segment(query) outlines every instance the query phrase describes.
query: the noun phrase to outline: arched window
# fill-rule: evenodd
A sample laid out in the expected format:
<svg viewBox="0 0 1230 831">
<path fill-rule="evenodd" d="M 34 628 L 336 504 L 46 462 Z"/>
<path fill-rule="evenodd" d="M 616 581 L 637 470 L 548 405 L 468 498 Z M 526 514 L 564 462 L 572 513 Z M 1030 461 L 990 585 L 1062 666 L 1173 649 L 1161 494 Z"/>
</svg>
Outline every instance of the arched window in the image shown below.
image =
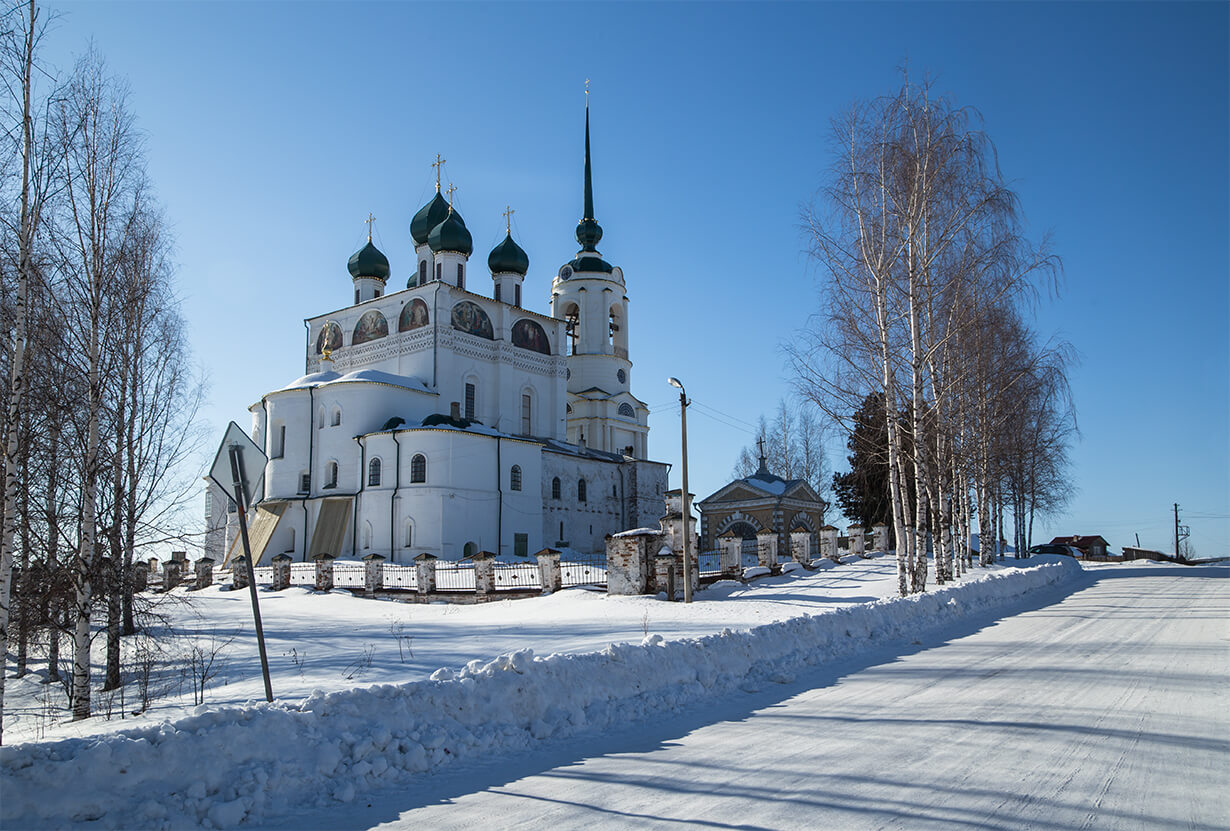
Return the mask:
<svg viewBox="0 0 1230 831">
<path fill-rule="evenodd" d="M 513 465 L 510 472 L 510 489 L 513 491 L 522 491 L 522 472 L 520 466 L 516 465 Z"/>
<path fill-rule="evenodd" d="M 582 503 L 587 501 L 587 485 L 585 479 L 581 479 L 578 481 L 577 492 L 577 500 Z"/>
<path fill-rule="evenodd" d="M 374 458 L 369 462 L 368 475 L 368 487 L 375 487 L 380 486 L 381 482 L 382 466 L 380 458 Z"/>
<path fill-rule="evenodd" d="M 618 410 L 618 415 L 629 418 L 635 418 L 635 412 L 631 405 L 625 402 L 619 405 Z"/>
<path fill-rule="evenodd" d="M 326 414 L 325 409 L 323 405 L 318 408 L 317 419 L 317 425 L 318 429 L 324 427 L 326 422 Z"/>
<path fill-rule="evenodd" d="M 403 536 L 403 546 L 406 548 L 411 548 L 413 544 L 413 533 L 414 529 L 412 521 L 408 519 L 405 522 L 403 527 L 404 531 Z"/>
<path fill-rule="evenodd" d="M 336 488 L 338 484 L 338 463 L 334 461 L 327 462 L 326 475 L 326 481 L 325 488 Z"/>
<path fill-rule="evenodd" d="M 554 477 L 552 481 L 552 498 L 556 500 L 561 499 L 561 482 L 559 477 Z"/>
<path fill-rule="evenodd" d="M 466 558 L 472 558 L 477 552 L 477 547 L 474 542 L 466 542 L 463 548 L 463 556 Z"/>
<path fill-rule="evenodd" d="M 476 404 L 476 384 L 467 382 L 464 386 L 464 418 L 471 420 L 475 420 Z"/>
<path fill-rule="evenodd" d="M 335 407 L 332 411 L 330 423 L 332 427 L 341 425 L 342 415 L 340 407 Z"/>
<path fill-rule="evenodd" d="M 426 479 L 426 459 L 424 455 L 420 454 L 415 454 L 411 460 L 410 473 L 410 479 L 411 483 L 425 483 Z"/>
<path fill-rule="evenodd" d="M 370 549 L 372 541 L 372 526 L 369 520 L 364 523 L 362 534 L 362 549 Z"/>
</svg>

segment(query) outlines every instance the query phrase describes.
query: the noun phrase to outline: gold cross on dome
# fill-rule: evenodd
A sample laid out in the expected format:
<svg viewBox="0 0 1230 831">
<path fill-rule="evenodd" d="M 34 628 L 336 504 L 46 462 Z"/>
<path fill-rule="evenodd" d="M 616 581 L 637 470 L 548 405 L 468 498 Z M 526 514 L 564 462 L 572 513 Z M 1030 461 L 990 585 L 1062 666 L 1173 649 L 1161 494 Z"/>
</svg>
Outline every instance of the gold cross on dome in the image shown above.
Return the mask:
<svg viewBox="0 0 1230 831">
<path fill-rule="evenodd" d="M 585 95 L 588 102 L 588 97 L 590 93 L 589 84 L 590 86 L 590 79 L 587 78 L 585 81 Z"/>
<path fill-rule="evenodd" d="M 506 205 L 506 210 L 502 214 L 506 219 L 507 232 L 510 236 L 511 233 L 511 217 L 515 212 L 511 207 Z"/>
<path fill-rule="evenodd" d="M 450 211 L 453 206 L 453 196 L 457 189 L 456 185 L 450 184 L 450 185 L 445 192 L 448 194 L 449 202 Z"/>
<path fill-rule="evenodd" d="M 442 158 L 440 154 L 436 154 L 436 161 L 432 165 L 436 172 L 436 189 L 439 193 L 441 184 L 441 169 L 446 160 Z"/>
<path fill-rule="evenodd" d="M 372 225 L 375 219 L 375 218 L 369 211 L 369 215 L 366 221 L 368 228 L 368 243 L 372 242 Z"/>
</svg>

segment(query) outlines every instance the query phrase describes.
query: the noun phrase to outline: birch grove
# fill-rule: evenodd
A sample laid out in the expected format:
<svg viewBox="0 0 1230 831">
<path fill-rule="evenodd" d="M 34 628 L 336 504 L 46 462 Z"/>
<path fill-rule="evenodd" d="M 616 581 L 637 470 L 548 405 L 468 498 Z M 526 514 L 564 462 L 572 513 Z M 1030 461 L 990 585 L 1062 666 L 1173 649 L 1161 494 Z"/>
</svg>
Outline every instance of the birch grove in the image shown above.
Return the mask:
<svg viewBox="0 0 1230 831">
<path fill-rule="evenodd" d="M 1060 476 L 1073 421 L 1063 369 L 1071 357 L 1061 345 L 1038 345 L 1023 321 L 1039 288 L 1052 286 L 1060 264 L 1044 245 L 1033 245 L 1021 232 L 1017 198 L 1005 184 L 990 140 L 978 128 L 975 114 L 933 94 L 929 85 L 905 82 L 895 94 L 858 105 L 834 123 L 835 162 L 817 205 L 806 213 L 806 225 L 823 284 L 822 313 L 789 354 L 802 393 L 851 433 L 854 416 L 870 395 L 882 404 L 888 491 L 897 561 L 898 587 L 901 595 L 925 591 L 934 561 L 935 579 L 944 583 L 972 564 L 971 525 L 976 522 L 981 565 L 997 554 L 1004 502 L 1017 511 L 1016 527 L 1028 526 L 1027 510 L 1054 507 L 1055 491 L 1044 498 L 1026 492 L 1043 484 L 1042 471 Z M 1032 428 L 1020 414 L 1021 406 L 1040 408 Z M 1017 534 L 1018 549 L 1029 536 Z"/>
<path fill-rule="evenodd" d="M 6 391 L 3 520 L 0 527 L 0 714 L 10 655 L 18 676 L 28 673 L 32 653 L 46 660 L 45 681 L 64 683 L 73 720 L 90 717 L 95 677 L 95 639 L 105 633 L 102 690 L 121 688 L 125 684 L 123 638 L 140 630 L 150 602 L 134 595 L 132 573 L 138 555 L 192 542 L 184 507 L 195 489 L 195 471 L 184 464 L 199 448 L 203 435 L 194 422 L 203 387 L 191 367 L 175 290 L 171 243 L 144 167 L 141 142 L 122 81 L 109 74 L 102 59 L 90 50 L 62 80 L 38 60 L 45 13 L 28 0 L 8 7 L 2 49 L 7 147 L 0 181 L 5 192 L 0 260 L 0 310 L 7 336 L 0 371 Z M 71 665 L 61 667 L 62 638 L 70 639 Z"/>
</svg>

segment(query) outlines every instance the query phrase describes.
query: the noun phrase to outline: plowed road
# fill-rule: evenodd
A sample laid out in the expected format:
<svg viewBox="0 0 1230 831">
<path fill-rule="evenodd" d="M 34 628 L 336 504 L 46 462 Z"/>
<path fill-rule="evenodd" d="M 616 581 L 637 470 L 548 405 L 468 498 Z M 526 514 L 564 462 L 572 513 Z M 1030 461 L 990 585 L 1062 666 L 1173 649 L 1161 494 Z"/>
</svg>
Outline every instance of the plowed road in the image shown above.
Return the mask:
<svg viewBox="0 0 1230 831">
<path fill-rule="evenodd" d="M 309 816 L 307 825 L 393 829 L 580 828 L 584 827 L 801 829 L 926 828 L 1015 829 L 1214 829 L 1230 825 L 1230 568 L 1120 565 L 1092 569 L 1084 581 L 997 620 L 988 619 L 826 672 L 785 689 L 762 690 L 681 723 L 630 727 L 628 734 L 577 743 L 526 759 L 514 758 L 426 779 L 413 793 L 377 795 L 371 807 Z"/>
</svg>

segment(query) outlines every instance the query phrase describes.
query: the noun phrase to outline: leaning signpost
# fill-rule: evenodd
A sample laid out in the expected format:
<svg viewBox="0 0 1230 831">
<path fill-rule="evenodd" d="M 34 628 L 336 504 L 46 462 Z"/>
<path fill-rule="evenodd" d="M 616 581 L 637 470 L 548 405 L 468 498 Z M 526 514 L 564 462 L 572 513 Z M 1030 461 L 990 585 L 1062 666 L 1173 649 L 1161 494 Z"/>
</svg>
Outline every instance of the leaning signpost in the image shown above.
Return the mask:
<svg viewBox="0 0 1230 831">
<path fill-rule="evenodd" d="M 225 492 L 231 492 L 236 505 L 254 620 L 267 702 L 273 702 L 273 697 L 266 649 L 246 520 L 246 510 L 262 495 L 264 473 L 267 457 L 236 423 L 230 422 L 209 473 L 209 478 Z M 247 471 L 260 471 L 254 483 L 248 479 Z"/>
</svg>

